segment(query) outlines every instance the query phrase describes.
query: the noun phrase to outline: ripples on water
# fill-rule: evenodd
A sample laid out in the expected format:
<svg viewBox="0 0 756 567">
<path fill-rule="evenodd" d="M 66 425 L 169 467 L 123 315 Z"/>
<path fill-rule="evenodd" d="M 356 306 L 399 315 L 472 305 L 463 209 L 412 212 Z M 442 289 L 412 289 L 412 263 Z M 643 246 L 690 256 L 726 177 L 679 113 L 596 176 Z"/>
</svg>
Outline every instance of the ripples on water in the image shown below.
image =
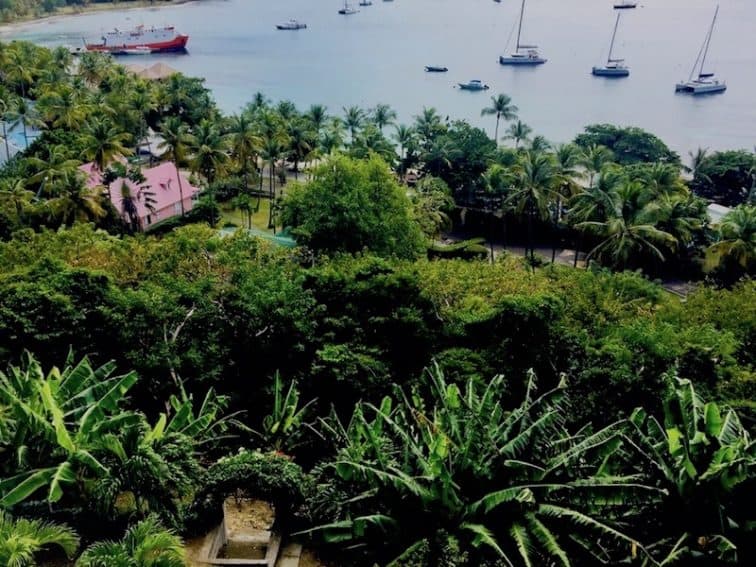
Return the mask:
<svg viewBox="0 0 756 567">
<path fill-rule="evenodd" d="M 500 67 L 497 62 L 517 19 L 519 0 L 396 0 L 389 2 L 376 1 L 353 16 L 338 16 L 339 0 L 209 0 L 175 7 L 90 14 L 29 25 L 3 34 L 48 45 L 80 43 L 83 36 L 99 35 L 104 30 L 143 23 L 149 25 L 173 24 L 191 36 L 188 56 L 165 55 L 133 58 L 129 62 L 164 61 L 188 75 L 204 77 L 224 111 L 235 112 L 258 90 L 275 100 L 289 98 L 300 106 L 323 102 L 334 114 L 349 105 L 371 106 L 381 102 L 390 103 L 407 122 L 425 106 L 435 106 L 444 117 L 461 118 L 491 129 L 493 120 L 479 117 L 491 94 L 502 92 L 511 94 L 523 120 L 552 141 L 568 141 L 587 124 L 601 121 L 648 128 L 682 153 L 699 146 L 714 148 L 750 148 L 756 145 L 756 50 L 752 36 L 756 25 L 755 0 L 721 0 L 720 16 L 710 50 L 710 68 L 729 83 L 724 95 L 695 98 L 674 93 L 675 82 L 687 77 L 713 14 L 717 0 L 641 0 L 637 9 L 624 15 L 616 45 L 616 54 L 626 58 L 632 74 L 628 79 L 612 80 L 591 77 L 591 67 L 605 60 L 613 21 L 612 0 L 528 0 L 523 35 L 525 43 L 537 43 L 550 62 L 537 68 Z M 479 78 L 493 87 L 485 93 L 460 92 L 453 84 Z M 296 32 L 276 31 L 275 24 L 292 18 L 308 23 L 308 29 Z M 426 74 L 422 68 L 429 64 L 448 66 L 447 74 Z"/>
</svg>

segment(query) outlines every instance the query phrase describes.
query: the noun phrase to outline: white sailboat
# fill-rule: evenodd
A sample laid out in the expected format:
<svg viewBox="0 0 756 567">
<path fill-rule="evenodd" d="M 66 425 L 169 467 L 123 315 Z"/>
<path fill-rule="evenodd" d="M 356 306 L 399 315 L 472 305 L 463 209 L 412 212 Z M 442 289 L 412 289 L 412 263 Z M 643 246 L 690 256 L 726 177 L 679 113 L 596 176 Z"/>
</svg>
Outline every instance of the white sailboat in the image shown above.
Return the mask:
<svg viewBox="0 0 756 567">
<path fill-rule="evenodd" d="M 712 22 L 701 49 L 697 57 L 690 75 L 687 81 L 680 82 L 676 86 L 676 92 L 681 92 L 690 93 L 694 95 L 703 94 L 710 94 L 724 92 L 727 87 L 724 81 L 721 81 L 716 78 L 714 73 L 706 72 L 704 69 L 706 59 L 719 9 L 718 4 Z"/>
<path fill-rule="evenodd" d="M 519 18 L 517 38 L 515 51 L 507 55 L 500 56 L 499 61 L 501 65 L 539 65 L 544 63 L 548 60 L 540 56 L 536 45 L 525 45 L 520 43 L 521 38 L 522 24 L 524 16 L 525 0 L 522 0 L 521 10 Z"/>
<path fill-rule="evenodd" d="M 624 59 L 613 58 L 614 45 L 622 11 L 617 9 L 617 15 L 611 40 L 609 52 L 606 64 L 599 67 L 595 66 L 591 69 L 594 76 L 611 77 L 617 78 L 629 76 L 630 72 L 629 68 L 624 63 Z"/>
</svg>

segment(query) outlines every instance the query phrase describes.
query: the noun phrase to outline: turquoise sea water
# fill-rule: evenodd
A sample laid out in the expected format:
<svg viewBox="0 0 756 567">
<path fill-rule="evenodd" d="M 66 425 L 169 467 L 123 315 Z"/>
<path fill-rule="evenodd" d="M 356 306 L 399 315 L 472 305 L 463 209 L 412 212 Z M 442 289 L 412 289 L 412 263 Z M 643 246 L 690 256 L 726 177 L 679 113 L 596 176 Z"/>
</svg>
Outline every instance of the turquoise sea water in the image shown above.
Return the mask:
<svg viewBox="0 0 756 567">
<path fill-rule="evenodd" d="M 351 17 L 337 15 L 341 0 L 204 0 L 174 7 L 90 14 L 25 25 L 0 34 L 1 39 L 28 39 L 45 45 L 74 44 L 114 27 L 172 24 L 191 36 L 187 55 L 135 56 L 122 61 L 130 63 L 165 62 L 188 75 L 205 77 L 220 106 L 229 113 L 240 109 L 257 90 L 276 100 L 287 98 L 304 107 L 313 103 L 325 103 L 333 114 L 349 105 L 372 106 L 381 102 L 393 105 L 402 121 L 408 121 L 425 106 L 435 106 L 444 117 L 463 118 L 492 131 L 493 119 L 479 117 L 491 94 L 505 92 L 513 98 L 523 120 L 552 141 L 568 141 L 587 124 L 604 121 L 650 129 L 682 154 L 699 146 L 716 149 L 751 148 L 756 144 L 756 0 L 721 0 L 720 16 L 711 46 L 708 67 L 729 83 L 726 94 L 695 98 L 674 93 L 674 83 L 687 77 L 713 15 L 716 0 L 641 0 L 638 8 L 623 15 L 614 55 L 625 57 L 632 73 L 628 79 L 612 80 L 591 77 L 590 68 L 605 59 L 614 18 L 611 0 L 528 0 L 523 35 L 525 43 L 537 43 L 549 63 L 536 68 L 501 67 L 497 61 L 512 33 L 521 2 L 513 0 L 395 0 L 389 3 L 378 0 Z M 484 93 L 460 92 L 454 84 L 478 78 L 492 86 Z M 296 32 L 276 31 L 275 24 L 291 18 L 306 22 L 309 29 Z M 426 74 L 422 68 L 429 63 L 450 67 L 447 74 Z"/>
</svg>

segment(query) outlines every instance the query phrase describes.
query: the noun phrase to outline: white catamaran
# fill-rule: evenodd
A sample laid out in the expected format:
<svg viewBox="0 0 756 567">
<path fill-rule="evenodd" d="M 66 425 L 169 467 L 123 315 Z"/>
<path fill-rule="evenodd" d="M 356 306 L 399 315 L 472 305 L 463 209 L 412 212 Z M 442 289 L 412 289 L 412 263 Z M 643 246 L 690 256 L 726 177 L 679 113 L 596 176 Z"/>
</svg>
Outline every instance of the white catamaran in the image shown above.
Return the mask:
<svg viewBox="0 0 756 567">
<path fill-rule="evenodd" d="M 605 65 L 599 67 L 595 66 L 592 69 L 592 74 L 596 76 L 620 78 L 629 76 L 630 72 L 629 68 L 624 63 L 624 59 L 613 58 L 614 45 L 621 16 L 623 10 L 617 10 L 617 15 L 611 41 L 607 61 Z"/>
<path fill-rule="evenodd" d="M 519 18 L 516 47 L 515 51 L 507 55 L 500 56 L 499 61 L 501 65 L 539 65 L 544 63 L 548 60 L 540 56 L 536 45 L 524 45 L 520 43 L 525 4 L 525 0 L 522 0 L 521 10 Z"/>
<path fill-rule="evenodd" d="M 711 25 L 696 59 L 690 75 L 687 81 L 680 82 L 676 86 L 676 92 L 681 92 L 690 93 L 694 95 L 718 93 L 725 91 L 727 87 L 724 81 L 717 80 L 714 73 L 705 72 L 704 67 L 719 9 L 718 4 Z"/>
<path fill-rule="evenodd" d="M 339 14 L 344 15 L 351 15 L 355 14 L 359 11 L 358 10 L 352 7 L 348 2 L 348 0 L 345 0 L 344 5 L 344 7 L 338 11 Z"/>
</svg>

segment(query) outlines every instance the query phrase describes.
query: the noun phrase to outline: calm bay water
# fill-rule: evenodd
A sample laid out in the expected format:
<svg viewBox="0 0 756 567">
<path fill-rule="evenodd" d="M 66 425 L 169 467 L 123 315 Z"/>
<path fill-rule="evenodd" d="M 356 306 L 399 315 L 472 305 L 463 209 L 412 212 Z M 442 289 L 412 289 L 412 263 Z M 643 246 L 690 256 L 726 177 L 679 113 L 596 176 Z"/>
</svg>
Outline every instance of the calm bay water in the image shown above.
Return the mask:
<svg viewBox="0 0 756 567">
<path fill-rule="evenodd" d="M 628 79 L 610 80 L 591 77 L 590 67 L 605 60 L 614 19 L 611 0 L 528 0 L 523 33 L 524 43 L 537 43 L 549 63 L 536 68 L 501 67 L 497 61 L 512 34 L 520 6 L 519 0 L 396 0 L 390 3 L 378 0 L 351 17 L 337 15 L 341 0 L 208 0 L 174 7 L 89 14 L 20 26 L 0 34 L 0 39 L 25 39 L 46 45 L 75 44 L 114 27 L 172 24 L 191 36 L 188 54 L 122 58 L 123 62 L 145 64 L 161 60 L 188 75 L 204 77 L 221 107 L 228 112 L 238 111 L 257 90 L 274 100 L 290 99 L 303 108 L 313 103 L 326 104 L 332 113 L 340 113 L 343 106 L 388 103 L 397 110 L 401 121 L 409 121 L 425 106 L 435 106 L 443 116 L 462 118 L 492 130 L 493 120 L 479 117 L 491 94 L 507 92 L 519 107 L 521 119 L 552 141 L 568 141 L 587 124 L 601 122 L 640 126 L 655 133 L 682 154 L 699 146 L 715 149 L 752 148 L 756 143 L 756 0 L 720 0 L 721 8 L 707 66 L 729 85 L 725 94 L 694 98 L 674 93 L 674 83 L 687 76 L 713 16 L 716 0 L 641 0 L 638 9 L 623 14 L 614 54 L 626 58 L 632 74 Z M 492 86 L 486 93 L 460 92 L 454 84 L 476 78 Z M 309 29 L 297 32 L 276 31 L 274 25 L 291 17 L 307 23 Z M 427 74 L 422 70 L 427 63 L 448 66 L 447 74 Z"/>
</svg>

